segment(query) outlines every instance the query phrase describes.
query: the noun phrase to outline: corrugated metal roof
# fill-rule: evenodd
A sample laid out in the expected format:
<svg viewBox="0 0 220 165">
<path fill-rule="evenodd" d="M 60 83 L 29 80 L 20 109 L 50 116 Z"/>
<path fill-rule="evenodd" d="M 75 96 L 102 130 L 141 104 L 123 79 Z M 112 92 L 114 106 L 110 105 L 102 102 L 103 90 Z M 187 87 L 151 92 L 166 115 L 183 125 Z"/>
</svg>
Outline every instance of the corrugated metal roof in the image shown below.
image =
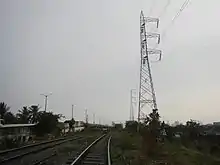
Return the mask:
<svg viewBox="0 0 220 165">
<path fill-rule="evenodd" d="M 0 124 L 0 128 L 8 128 L 21 127 L 29 127 L 37 125 L 35 124 L 6 124 L 4 125 Z"/>
</svg>

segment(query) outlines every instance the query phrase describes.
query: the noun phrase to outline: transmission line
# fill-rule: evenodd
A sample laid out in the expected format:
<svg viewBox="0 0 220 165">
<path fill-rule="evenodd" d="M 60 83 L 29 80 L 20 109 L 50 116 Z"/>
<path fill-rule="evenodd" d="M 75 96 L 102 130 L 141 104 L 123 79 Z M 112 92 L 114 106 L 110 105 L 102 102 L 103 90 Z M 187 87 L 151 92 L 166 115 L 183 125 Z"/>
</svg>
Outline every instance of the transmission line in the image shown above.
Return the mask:
<svg viewBox="0 0 220 165">
<path fill-rule="evenodd" d="M 149 13 L 148 15 L 150 16 L 153 10 L 155 5 L 156 5 L 156 0 L 152 0 L 152 1 Z"/>
<path fill-rule="evenodd" d="M 172 19 L 169 25 L 163 30 L 161 34 L 161 37 L 164 41 L 164 39 L 166 36 L 166 34 L 169 28 L 173 25 L 176 20 L 187 6 L 189 5 L 190 0 L 185 0 L 184 2 L 178 11 Z M 156 44 L 154 48 L 157 48 L 158 46 L 158 44 Z"/>
<path fill-rule="evenodd" d="M 178 12 L 176 14 L 171 21 L 171 22 L 163 32 L 162 32 L 161 36 L 164 37 L 165 37 L 165 35 L 168 29 L 169 28 L 173 25 L 175 21 L 180 15 L 183 11 L 188 5 L 190 0 L 186 0 L 182 5 Z"/>
<path fill-rule="evenodd" d="M 161 17 L 166 11 L 168 7 L 171 3 L 171 0 L 167 0 L 167 2 L 165 6 L 159 15 L 158 18 L 162 18 Z"/>
<path fill-rule="evenodd" d="M 186 8 L 189 3 L 190 0 L 186 0 L 182 5 L 180 9 L 177 13 L 173 18 L 171 22 L 171 24 L 174 23 L 174 22 L 180 15 L 182 11 Z"/>
</svg>

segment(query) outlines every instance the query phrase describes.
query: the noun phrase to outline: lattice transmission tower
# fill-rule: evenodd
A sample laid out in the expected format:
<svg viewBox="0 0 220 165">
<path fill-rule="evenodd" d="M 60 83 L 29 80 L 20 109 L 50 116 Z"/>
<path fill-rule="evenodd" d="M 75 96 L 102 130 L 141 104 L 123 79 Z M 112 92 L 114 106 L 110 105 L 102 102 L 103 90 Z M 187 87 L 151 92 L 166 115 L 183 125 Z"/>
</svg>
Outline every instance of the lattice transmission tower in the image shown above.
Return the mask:
<svg viewBox="0 0 220 165">
<path fill-rule="evenodd" d="M 130 92 L 130 121 L 134 121 L 134 107 L 136 107 L 136 89 L 131 89 Z"/>
<path fill-rule="evenodd" d="M 152 23 L 156 24 L 157 29 L 159 25 L 159 19 L 157 18 L 144 17 L 143 11 L 141 11 L 140 18 L 140 43 L 141 48 L 140 52 L 141 56 L 140 63 L 140 77 L 138 104 L 138 122 L 140 122 L 142 118 L 140 114 L 145 114 L 146 110 L 146 105 L 155 110 L 157 110 L 156 96 L 155 93 L 152 76 L 150 62 L 150 56 L 153 55 L 157 55 L 158 59 L 156 60 L 161 60 L 161 56 L 162 52 L 160 50 L 148 48 L 148 40 L 149 38 L 153 38 L 157 39 L 157 42 L 159 45 L 160 41 L 160 34 L 149 32 L 147 31 L 147 27 L 148 23 Z"/>
</svg>

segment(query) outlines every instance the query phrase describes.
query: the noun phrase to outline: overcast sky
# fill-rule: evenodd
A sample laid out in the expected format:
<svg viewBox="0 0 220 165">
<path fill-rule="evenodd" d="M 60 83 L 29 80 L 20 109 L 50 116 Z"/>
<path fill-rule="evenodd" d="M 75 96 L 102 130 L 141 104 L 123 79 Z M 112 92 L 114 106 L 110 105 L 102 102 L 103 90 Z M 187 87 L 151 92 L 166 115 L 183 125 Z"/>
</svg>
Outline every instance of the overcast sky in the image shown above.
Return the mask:
<svg viewBox="0 0 220 165">
<path fill-rule="evenodd" d="M 129 119 L 130 89 L 138 87 L 140 57 L 139 20 L 140 11 L 143 10 L 146 16 L 160 17 L 160 27 L 157 32 L 163 33 L 166 28 L 166 32 L 159 47 L 163 52 L 162 62 L 152 63 L 153 77 L 159 110 L 163 120 L 176 121 L 174 120 L 184 121 L 191 119 L 199 120 L 205 123 L 220 120 L 219 106 L 220 86 L 219 66 L 220 33 L 219 0 L 191 0 L 190 4 L 171 25 L 171 20 L 185 0 L 171 0 L 170 4 L 165 12 L 166 0 L 148 0 L 113 0 L 109 1 L 99 0 L 67 0 L 63 1 L 57 0 L 40 0 L 36 1 L 22 0 L 0 0 L 0 100 L 8 104 L 13 112 L 26 105 L 39 104 L 44 107 L 44 98 L 39 94 L 52 92 L 48 102 L 48 110 L 64 114 L 67 118 L 71 116 L 71 104 L 76 104 L 74 115 L 77 119 L 84 119 L 84 109 L 87 108 L 92 122 L 92 113 L 96 113 L 97 123 L 100 117 L 102 122 L 123 121 Z M 146 109 L 147 114 L 151 111 Z"/>
</svg>

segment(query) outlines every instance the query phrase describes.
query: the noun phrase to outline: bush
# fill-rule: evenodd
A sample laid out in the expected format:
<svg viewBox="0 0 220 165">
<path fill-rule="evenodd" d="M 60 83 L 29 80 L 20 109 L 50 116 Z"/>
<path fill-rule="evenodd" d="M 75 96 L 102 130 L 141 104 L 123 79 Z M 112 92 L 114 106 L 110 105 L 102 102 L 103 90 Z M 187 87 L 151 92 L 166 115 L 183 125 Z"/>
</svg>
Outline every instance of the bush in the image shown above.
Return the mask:
<svg viewBox="0 0 220 165">
<path fill-rule="evenodd" d="M 220 154 L 220 147 L 217 145 L 212 145 L 210 148 L 210 152 L 209 150 L 210 154 L 214 155 L 215 154 Z"/>
<path fill-rule="evenodd" d="M 111 156 L 112 156 L 113 165 L 125 164 L 132 165 L 136 165 L 138 164 L 143 165 L 138 162 L 140 155 L 141 138 L 139 134 L 131 133 L 128 132 L 124 130 L 125 131 L 118 132 L 113 135 L 112 142 L 111 152 L 112 152 Z"/>
<path fill-rule="evenodd" d="M 135 148 L 133 142 L 134 144 L 132 137 L 128 135 L 130 134 L 123 132 L 121 136 L 120 137 L 119 142 L 118 146 L 119 144 L 118 148 L 119 147 L 123 150 L 131 150 Z"/>
</svg>

